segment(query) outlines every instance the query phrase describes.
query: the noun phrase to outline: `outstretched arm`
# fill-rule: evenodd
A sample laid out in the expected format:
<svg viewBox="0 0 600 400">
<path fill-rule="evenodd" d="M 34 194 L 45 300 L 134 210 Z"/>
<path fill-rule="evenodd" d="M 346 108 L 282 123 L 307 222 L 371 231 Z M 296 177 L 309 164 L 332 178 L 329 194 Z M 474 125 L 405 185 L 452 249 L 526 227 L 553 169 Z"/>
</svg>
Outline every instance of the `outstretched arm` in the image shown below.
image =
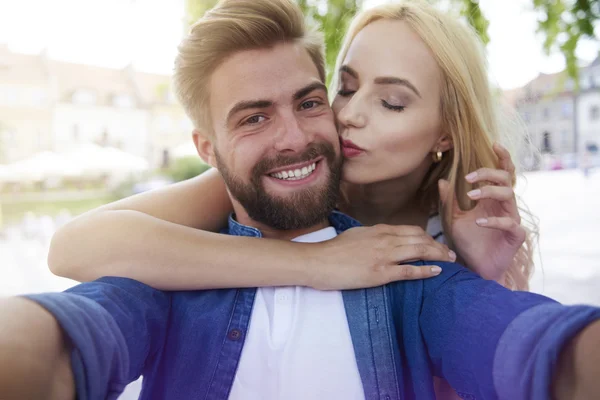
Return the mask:
<svg viewBox="0 0 600 400">
<path fill-rule="evenodd" d="M 424 299 L 420 319 L 420 329 L 432 360 L 436 375 L 445 377 L 456 391 L 472 395 L 477 398 L 524 399 L 583 399 L 587 393 L 596 393 L 600 390 L 598 361 L 600 345 L 600 308 L 585 306 L 564 306 L 544 296 L 526 292 L 512 292 L 491 281 L 484 280 L 456 264 L 441 264 L 445 272 L 438 277 L 424 282 Z"/>
<path fill-rule="evenodd" d="M 55 274 L 81 281 L 91 281 L 104 276 L 121 276 L 131 278 L 162 290 L 189 290 L 218 288 L 293 285 L 309 286 L 320 289 L 345 289 L 376 286 L 396 280 L 421 279 L 437 275 L 432 269 L 397 264 L 412 259 L 450 260 L 447 247 L 436 243 L 417 227 L 375 227 L 354 229 L 331 241 L 318 244 L 293 243 L 284 241 L 230 236 L 213 233 L 225 225 L 232 207 L 223 181 L 217 171 L 211 170 L 193 179 L 119 201 L 79 216 L 59 230 L 53 238 L 48 259 L 49 266 Z"/>
<path fill-rule="evenodd" d="M 136 381 L 143 372 L 148 360 L 161 352 L 165 341 L 171 305 L 169 295 L 130 279 L 118 278 L 104 278 L 97 281 L 78 285 L 63 293 L 34 294 L 21 298 L 0 299 L 0 391 L 2 399 L 73 399 L 77 393 L 78 398 L 95 399 L 116 398 L 130 382 Z"/>
<path fill-rule="evenodd" d="M 35 399 L 66 400 L 75 398 L 75 386 L 69 358 L 69 351 L 59 325 L 52 315 L 42 307 L 31 301 L 20 298 L 0 299 L 0 356 L 0 388 L 3 398 L 10 399 Z"/>
</svg>

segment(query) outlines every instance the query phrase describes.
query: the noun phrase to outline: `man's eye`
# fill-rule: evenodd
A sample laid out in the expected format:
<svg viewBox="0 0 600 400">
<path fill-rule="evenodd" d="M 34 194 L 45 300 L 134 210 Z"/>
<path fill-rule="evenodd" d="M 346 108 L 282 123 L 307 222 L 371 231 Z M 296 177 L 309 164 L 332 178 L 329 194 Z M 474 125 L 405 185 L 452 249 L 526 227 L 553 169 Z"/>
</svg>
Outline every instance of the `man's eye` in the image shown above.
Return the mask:
<svg viewBox="0 0 600 400">
<path fill-rule="evenodd" d="M 300 109 L 304 110 L 314 108 L 320 105 L 321 103 L 317 101 L 313 100 L 309 100 L 311 101 L 307 101 L 303 102 L 300 106 Z"/>
<path fill-rule="evenodd" d="M 244 121 L 244 124 L 257 124 L 264 121 L 265 119 L 265 117 L 260 115 L 255 115 L 248 118 Z"/>
</svg>

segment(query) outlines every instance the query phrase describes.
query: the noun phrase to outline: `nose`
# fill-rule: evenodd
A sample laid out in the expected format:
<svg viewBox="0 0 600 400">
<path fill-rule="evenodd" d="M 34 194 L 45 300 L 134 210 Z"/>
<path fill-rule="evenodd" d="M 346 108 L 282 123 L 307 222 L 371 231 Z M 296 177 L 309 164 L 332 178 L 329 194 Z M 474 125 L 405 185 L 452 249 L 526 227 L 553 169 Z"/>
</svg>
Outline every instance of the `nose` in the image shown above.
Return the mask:
<svg viewBox="0 0 600 400">
<path fill-rule="evenodd" d="M 304 129 L 300 124 L 296 115 L 292 112 L 281 115 L 280 119 L 280 123 L 277 129 L 275 144 L 275 149 L 280 152 L 300 152 L 304 151 L 312 139 L 311 134 Z"/>
<path fill-rule="evenodd" d="M 337 115 L 337 119 L 339 126 L 341 132 L 345 128 L 362 128 L 366 126 L 367 122 L 367 116 L 364 109 L 363 102 L 356 93 L 340 110 Z"/>
</svg>

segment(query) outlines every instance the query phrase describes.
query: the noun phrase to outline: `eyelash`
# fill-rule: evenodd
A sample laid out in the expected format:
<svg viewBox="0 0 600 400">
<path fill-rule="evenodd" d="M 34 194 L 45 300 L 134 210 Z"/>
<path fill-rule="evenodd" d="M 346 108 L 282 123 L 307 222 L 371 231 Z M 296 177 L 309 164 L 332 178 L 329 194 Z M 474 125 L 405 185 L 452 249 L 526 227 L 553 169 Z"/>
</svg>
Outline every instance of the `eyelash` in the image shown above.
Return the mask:
<svg viewBox="0 0 600 400">
<path fill-rule="evenodd" d="M 256 125 L 264 121 L 252 122 L 250 122 L 248 121 L 254 118 L 265 118 L 264 116 L 260 115 L 254 115 L 249 117 L 243 121 L 242 125 Z"/>
<path fill-rule="evenodd" d="M 384 100 L 381 100 L 382 105 L 386 108 L 392 110 L 392 111 L 401 112 L 405 109 L 405 106 L 398 106 L 390 104 Z"/>
<path fill-rule="evenodd" d="M 355 93 L 355 91 L 351 91 L 347 90 L 346 91 L 342 90 L 339 90 L 337 94 L 343 97 L 347 97 Z"/>
<path fill-rule="evenodd" d="M 390 104 L 384 100 L 381 100 L 381 102 L 382 106 L 388 109 L 396 112 L 400 112 L 404 111 L 405 107 L 406 106 L 397 106 Z M 342 96 L 343 97 L 347 97 L 355 93 L 355 91 L 345 90 L 342 89 L 338 91 L 338 95 Z"/>
<path fill-rule="evenodd" d="M 242 123 L 242 125 L 255 125 L 259 124 L 265 121 L 251 122 L 250 121 L 251 119 L 256 118 L 267 118 L 261 115 L 254 115 L 245 119 Z M 314 103 L 313 107 L 312 107 L 301 109 L 302 111 L 309 110 L 316 108 L 322 105 L 324 103 L 317 100 L 308 100 L 301 103 L 300 106 L 304 105 L 307 103 Z"/>
</svg>

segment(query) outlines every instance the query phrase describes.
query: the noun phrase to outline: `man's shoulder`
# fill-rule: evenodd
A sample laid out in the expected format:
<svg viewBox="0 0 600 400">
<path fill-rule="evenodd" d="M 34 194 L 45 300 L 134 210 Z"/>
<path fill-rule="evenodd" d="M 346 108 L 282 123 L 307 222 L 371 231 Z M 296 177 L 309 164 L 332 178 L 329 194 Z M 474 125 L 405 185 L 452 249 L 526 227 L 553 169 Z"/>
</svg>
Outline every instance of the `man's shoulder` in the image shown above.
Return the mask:
<svg viewBox="0 0 600 400">
<path fill-rule="evenodd" d="M 337 230 L 338 234 L 347 230 L 351 228 L 363 226 L 360 222 L 353 218 L 337 210 L 335 210 L 330 213 L 328 220 L 329 219 L 330 224 Z"/>
<path fill-rule="evenodd" d="M 486 282 L 483 278 L 458 263 L 435 261 L 418 261 L 409 263 L 413 265 L 425 267 L 425 265 L 435 265 L 439 266 L 443 269 L 440 274 L 434 277 L 418 280 L 407 280 L 392 282 L 387 285 L 392 294 L 412 298 L 421 296 L 427 297 L 442 288 L 446 289 L 450 286 L 461 286 L 466 283 L 469 287 L 481 282 Z"/>
</svg>

